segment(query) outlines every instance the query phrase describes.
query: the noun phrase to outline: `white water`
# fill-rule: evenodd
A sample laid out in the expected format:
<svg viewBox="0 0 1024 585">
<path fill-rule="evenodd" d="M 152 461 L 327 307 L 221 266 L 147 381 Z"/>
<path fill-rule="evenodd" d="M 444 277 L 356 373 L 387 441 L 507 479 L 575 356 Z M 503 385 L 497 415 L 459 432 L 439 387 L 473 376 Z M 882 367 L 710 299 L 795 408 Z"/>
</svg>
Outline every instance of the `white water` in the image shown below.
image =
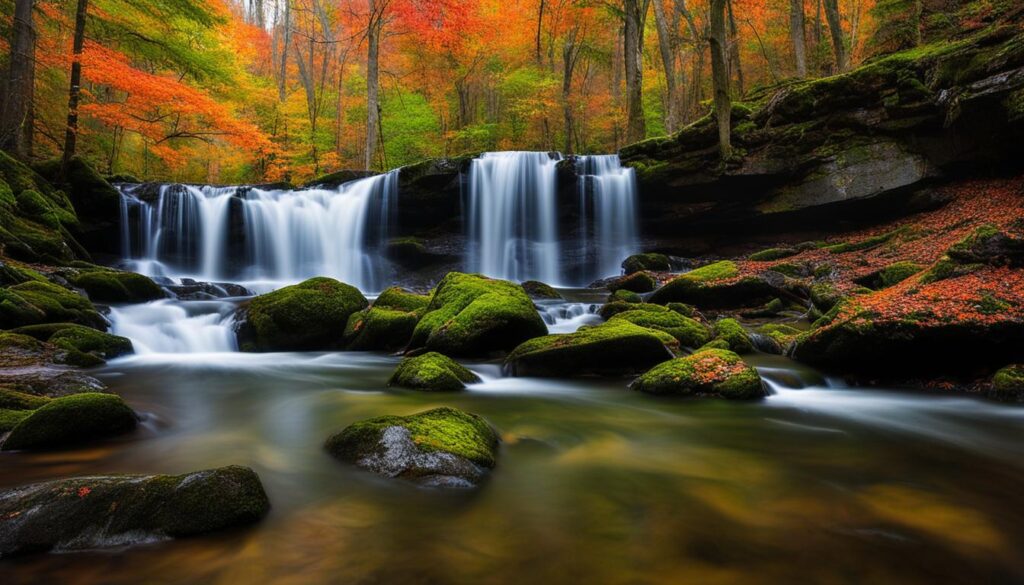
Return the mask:
<svg viewBox="0 0 1024 585">
<path fill-rule="evenodd" d="M 636 214 L 637 192 L 635 173 L 632 168 L 623 167 L 618 155 L 591 155 L 577 157 L 580 199 L 580 231 L 584 249 L 592 249 L 596 257 L 592 262 L 592 271 L 584 274 L 582 286 L 601 278 L 618 275 L 623 260 L 638 251 L 637 220 Z M 592 211 L 592 221 L 588 223 L 588 206 Z M 588 236 L 588 229 L 594 236 Z"/>
<path fill-rule="evenodd" d="M 572 333 L 585 325 L 596 325 L 604 320 L 596 313 L 601 305 L 595 303 L 567 302 L 559 301 L 555 302 L 537 302 L 538 309 L 541 316 L 547 325 L 549 333 L 553 334 L 560 333 Z"/>
<path fill-rule="evenodd" d="M 194 301 L 182 302 L 171 300 L 162 300 L 144 304 L 111 307 L 110 317 L 113 333 L 131 339 L 137 355 L 162 354 L 192 354 L 237 352 L 236 334 L 233 329 L 236 304 L 228 301 Z"/>
<path fill-rule="evenodd" d="M 387 266 L 380 253 L 389 236 L 391 217 L 397 203 L 398 171 L 345 183 L 336 189 L 268 190 L 256 188 L 162 185 L 156 205 L 137 199 L 134 186 L 122 189 L 122 244 L 124 257 L 138 271 L 154 276 L 187 277 L 207 281 L 294 283 L 314 276 L 329 276 L 369 291 L 380 290 L 385 285 Z M 239 210 L 233 219 L 232 206 Z"/>
</svg>

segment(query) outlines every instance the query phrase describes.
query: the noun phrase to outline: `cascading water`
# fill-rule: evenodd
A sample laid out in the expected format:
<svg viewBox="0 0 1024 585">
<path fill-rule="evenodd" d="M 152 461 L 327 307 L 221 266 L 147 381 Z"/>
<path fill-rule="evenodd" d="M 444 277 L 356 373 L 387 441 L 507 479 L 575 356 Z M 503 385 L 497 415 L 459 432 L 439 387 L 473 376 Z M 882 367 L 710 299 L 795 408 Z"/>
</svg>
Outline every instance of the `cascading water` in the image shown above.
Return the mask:
<svg viewBox="0 0 1024 585">
<path fill-rule="evenodd" d="M 113 333 L 131 339 L 136 354 L 214 353 L 237 351 L 237 342 L 233 327 L 236 304 L 226 301 L 199 301 L 181 302 L 170 300 L 163 300 L 145 304 L 111 307 L 110 317 Z"/>
<path fill-rule="evenodd" d="M 590 271 L 583 274 L 583 284 L 602 278 L 619 274 L 621 263 L 626 257 L 637 252 L 637 220 L 636 216 L 637 190 L 634 170 L 622 166 L 618 155 L 589 155 L 577 157 L 577 170 L 580 199 L 580 237 L 583 241 L 583 249 L 591 251 L 591 259 L 587 264 Z"/>
<path fill-rule="evenodd" d="M 207 281 L 249 281 L 295 282 L 314 276 L 331 276 L 367 291 L 381 290 L 386 276 L 386 263 L 378 260 L 390 234 L 392 217 L 397 203 L 398 169 L 389 173 L 345 183 L 335 189 L 316 188 L 294 191 L 239 187 L 198 187 L 186 185 L 162 185 L 155 205 L 138 197 L 136 186 L 122 187 L 122 243 L 124 257 L 139 271 L 154 276 L 190 277 Z"/>
</svg>

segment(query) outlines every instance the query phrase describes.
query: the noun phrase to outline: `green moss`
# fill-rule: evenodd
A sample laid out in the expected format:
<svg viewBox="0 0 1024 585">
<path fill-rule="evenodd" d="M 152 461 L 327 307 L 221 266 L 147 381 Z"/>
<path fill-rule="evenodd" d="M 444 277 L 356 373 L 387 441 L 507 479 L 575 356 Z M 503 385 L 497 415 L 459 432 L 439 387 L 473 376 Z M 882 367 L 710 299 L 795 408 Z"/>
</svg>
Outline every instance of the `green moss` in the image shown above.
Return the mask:
<svg viewBox="0 0 1024 585">
<path fill-rule="evenodd" d="M 408 430 L 412 440 L 420 451 L 428 453 L 435 452 L 452 454 L 487 468 L 493 468 L 496 463 L 496 450 L 499 440 L 498 434 L 482 417 L 453 408 L 443 407 L 407 416 L 382 416 L 354 423 L 339 433 L 329 438 L 325 446 L 330 453 L 346 462 L 354 463 L 363 458 L 382 451 L 381 438 L 388 428 L 397 426 Z"/>
<path fill-rule="evenodd" d="M 435 352 L 429 352 L 420 356 L 404 359 L 399 365 L 389 380 L 387 385 L 426 391 L 456 391 L 464 389 L 466 384 L 480 382 L 480 378 L 472 372 L 446 356 Z"/>
<path fill-rule="evenodd" d="M 724 279 L 732 278 L 738 275 L 739 271 L 735 263 L 731 261 L 719 261 L 693 270 L 680 276 L 680 279 L 697 282 L 707 282 Z"/>
<path fill-rule="evenodd" d="M 355 312 L 348 318 L 343 337 L 343 345 L 350 350 L 385 350 L 394 351 L 406 347 L 419 320 L 417 313 L 378 307 L 376 303 L 373 307 Z"/>
<path fill-rule="evenodd" d="M 639 326 L 622 319 L 614 319 L 597 326 L 580 328 L 576 333 L 551 335 L 528 340 L 513 350 L 505 360 L 505 370 L 515 376 L 535 376 L 564 377 L 594 375 L 620 375 L 638 372 L 673 356 L 672 348 L 679 344 L 675 338 L 664 332 Z"/>
<path fill-rule="evenodd" d="M 244 310 L 245 320 L 239 330 L 240 345 L 244 351 L 320 350 L 338 348 L 342 343 L 345 329 L 352 314 L 367 307 L 368 302 L 358 289 L 330 278 L 317 277 L 254 298 Z"/>
<path fill-rule="evenodd" d="M 620 296 L 635 295 L 635 293 L 622 292 L 620 291 L 611 296 L 614 300 L 605 304 L 599 309 L 598 314 L 603 318 L 607 320 L 611 319 L 614 315 L 627 311 L 645 311 L 662 313 L 670 310 L 665 306 L 642 303 L 640 299 L 627 301 L 620 298 L 615 298 Z"/>
<path fill-rule="evenodd" d="M 65 183 L 57 185 L 68 193 L 74 208 L 84 218 L 106 219 L 116 218 L 120 208 L 120 193 L 91 166 L 81 158 L 73 157 L 67 169 Z M 61 160 L 51 160 L 36 166 L 40 174 L 52 181 L 57 181 Z"/>
<path fill-rule="evenodd" d="M 980 269 L 984 267 L 984 264 L 978 263 L 963 264 L 952 259 L 948 256 L 943 256 L 918 278 L 918 284 L 925 285 L 943 280 L 960 277 Z"/>
<path fill-rule="evenodd" d="M 899 283 L 922 271 L 924 266 L 908 261 L 900 261 L 886 266 L 876 272 L 858 280 L 857 282 L 875 290 L 887 288 Z"/>
<path fill-rule="evenodd" d="M 424 348 L 453 356 L 476 356 L 498 351 L 507 351 L 526 340 L 546 333 L 547 329 L 529 297 L 521 286 L 507 281 L 486 278 L 482 276 L 452 272 L 445 276 L 438 285 L 424 316 L 417 325 L 410 343 L 410 348 Z"/>
<path fill-rule="evenodd" d="M 776 296 L 777 292 L 765 279 L 757 276 L 745 276 L 738 279 L 739 271 L 734 262 L 723 261 L 700 268 L 682 275 L 670 281 L 655 291 L 648 299 L 649 303 L 664 304 L 671 302 L 682 302 L 705 308 L 741 306 L 755 306 L 769 301 Z"/>
<path fill-rule="evenodd" d="M 638 293 L 628 290 L 620 289 L 614 291 L 609 297 L 609 303 L 616 303 L 618 302 L 630 304 L 638 304 L 643 302 L 642 298 Z"/>
<path fill-rule="evenodd" d="M 380 308 L 385 308 L 418 313 L 424 311 L 428 305 L 431 299 L 430 295 L 420 295 L 406 290 L 400 287 L 390 287 L 381 293 L 373 303 L 373 307 Z"/>
<path fill-rule="evenodd" d="M 992 396 L 996 398 L 1005 399 L 1019 399 L 1024 398 L 1024 365 L 1020 364 L 1013 364 L 1005 367 L 997 371 L 992 380 Z"/>
<path fill-rule="evenodd" d="M 696 353 L 700 351 L 711 349 L 730 350 L 729 344 L 726 340 L 721 338 L 717 338 L 710 341 L 698 348 Z"/>
<path fill-rule="evenodd" d="M 988 293 L 983 293 L 976 305 L 979 311 L 980 312 L 987 315 L 995 315 L 1007 311 L 1011 306 L 1010 304 Z"/>
<path fill-rule="evenodd" d="M 610 321 L 623 320 L 642 327 L 662 331 L 671 335 L 684 347 L 694 348 L 699 347 L 711 340 L 711 334 L 704 325 L 693 319 L 672 311 L 658 312 L 636 310 L 619 313 L 612 317 Z"/>
<path fill-rule="evenodd" d="M 41 407 L 51 400 L 45 397 L 19 392 L 10 388 L 0 387 L 0 409 L 22 411 L 34 410 Z"/>
<path fill-rule="evenodd" d="M 763 318 L 775 316 L 786 309 L 785 304 L 780 298 L 775 298 L 761 307 L 760 307 L 742 312 L 741 315 L 746 318 Z"/>
<path fill-rule="evenodd" d="M 769 267 L 769 270 L 771 270 L 792 278 L 800 278 L 806 275 L 806 269 L 799 265 L 791 263 L 778 263 Z"/>
<path fill-rule="evenodd" d="M 866 238 L 856 242 L 845 242 L 827 245 L 823 248 L 833 254 L 838 254 L 856 251 L 862 251 L 878 247 L 890 241 L 895 237 L 903 232 L 902 228 L 890 232 Z"/>
<path fill-rule="evenodd" d="M 32 414 L 32 412 L 28 410 L 12 410 L 0 408 L 0 434 L 8 432 Z"/>
<path fill-rule="evenodd" d="M 45 282 L 46 278 L 36 271 L 22 266 L 16 266 L 8 262 L 0 261 L 0 286 L 8 286 L 22 283 L 34 280 L 35 281 Z"/>
<path fill-rule="evenodd" d="M 725 340 L 729 345 L 729 349 L 737 353 L 748 353 L 753 351 L 754 347 L 749 335 L 743 327 L 734 319 L 727 318 L 716 321 L 713 325 L 713 331 L 716 338 Z"/>
<path fill-rule="evenodd" d="M 562 295 L 551 286 L 539 281 L 531 280 L 522 283 L 521 285 L 530 298 L 537 299 L 563 299 Z"/>
<path fill-rule="evenodd" d="M 15 427 L 2 446 L 2 450 L 19 450 L 48 448 L 80 445 L 95 440 L 126 433 L 135 429 L 137 422 L 136 414 L 116 394 L 82 393 L 55 399 L 35 411 Z"/>
<path fill-rule="evenodd" d="M 812 304 L 820 311 L 824 313 L 828 312 L 840 302 L 844 299 L 844 295 L 840 293 L 833 283 L 829 282 L 819 282 L 812 285 L 810 291 Z"/>
<path fill-rule="evenodd" d="M 750 255 L 747 259 L 755 261 L 771 261 L 789 257 L 797 254 L 800 252 L 793 248 L 769 248 Z"/>
<path fill-rule="evenodd" d="M 789 325 L 783 324 L 770 323 L 760 326 L 756 332 L 769 338 L 784 348 L 791 344 L 803 331 Z"/>
<path fill-rule="evenodd" d="M 82 326 L 73 325 L 55 332 L 47 341 L 59 347 L 76 350 L 81 352 L 95 355 L 103 359 L 111 359 L 133 353 L 132 342 L 127 338 L 106 333 Z"/>
<path fill-rule="evenodd" d="M 152 279 L 139 274 L 128 272 L 104 271 L 91 271 L 82 273 L 70 279 L 71 283 L 86 291 L 92 301 L 115 303 L 126 302 L 142 302 L 164 298 L 164 292 Z"/>
<path fill-rule="evenodd" d="M 97 327 L 105 327 L 106 323 L 89 300 L 67 289 L 48 282 L 33 280 L 0 290 L 0 328 L 13 328 L 47 322 L 68 322 Z"/>
<path fill-rule="evenodd" d="M 644 293 L 653 291 L 657 284 L 657 281 L 654 276 L 644 271 L 629 274 L 612 282 L 608 285 L 608 289 L 613 292 L 624 290 L 636 293 Z"/>
<path fill-rule="evenodd" d="M 696 308 L 689 304 L 677 302 L 670 302 L 665 305 L 666 308 L 686 317 L 694 318 L 697 314 Z M 651 305 L 655 307 L 659 305 Z"/>
<path fill-rule="evenodd" d="M 741 400 L 763 398 L 766 394 L 762 380 L 755 369 L 745 364 L 740 357 L 731 351 L 720 349 L 707 349 L 686 357 L 678 358 L 657 365 L 642 375 L 631 385 L 632 389 L 652 394 L 680 396 L 706 396 Z"/>
<path fill-rule="evenodd" d="M 641 271 L 667 271 L 671 270 L 671 262 L 667 255 L 656 253 L 633 254 L 621 263 L 626 275 Z"/>
</svg>

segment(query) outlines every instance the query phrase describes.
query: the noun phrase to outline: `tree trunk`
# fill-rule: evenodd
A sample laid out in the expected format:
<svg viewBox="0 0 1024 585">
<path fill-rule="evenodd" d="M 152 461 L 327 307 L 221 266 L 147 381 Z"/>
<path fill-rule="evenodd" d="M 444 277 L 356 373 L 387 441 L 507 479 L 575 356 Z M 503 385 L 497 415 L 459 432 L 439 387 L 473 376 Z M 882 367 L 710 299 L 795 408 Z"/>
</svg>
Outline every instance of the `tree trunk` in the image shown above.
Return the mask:
<svg viewBox="0 0 1024 585">
<path fill-rule="evenodd" d="M 740 50 L 738 32 L 733 13 L 732 0 L 727 0 L 727 10 L 729 29 L 729 41 L 730 73 L 735 72 L 737 95 L 741 96 L 745 93 L 742 66 L 740 58 Z"/>
<path fill-rule="evenodd" d="M 263 0 L 253 0 L 254 20 L 255 25 L 262 29 L 265 27 L 266 21 L 265 22 L 264 4 Z"/>
<path fill-rule="evenodd" d="M 796 71 L 797 76 L 801 78 L 807 77 L 806 47 L 805 36 L 805 23 L 804 4 L 803 0 L 790 0 L 790 35 L 794 52 Z"/>
<path fill-rule="evenodd" d="M 289 50 L 291 43 L 291 0 L 284 0 L 284 5 L 282 46 L 281 57 L 279 66 L 278 85 L 279 101 L 284 102 L 286 98 L 287 72 L 287 65 Z"/>
<path fill-rule="evenodd" d="M 824 0 L 825 15 L 828 23 L 833 46 L 836 64 L 837 72 L 841 73 L 846 71 L 848 67 L 848 61 L 838 5 L 838 0 Z"/>
<path fill-rule="evenodd" d="M 711 0 L 710 30 L 710 43 L 712 63 L 712 76 L 714 96 L 714 105 L 718 126 L 720 154 L 724 161 L 731 156 L 730 124 L 731 112 L 730 83 L 728 64 L 725 5 L 728 0 Z"/>
<path fill-rule="evenodd" d="M 684 110 L 688 115 L 696 110 L 703 98 L 702 85 L 704 61 L 704 42 L 692 14 L 687 8 L 684 0 L 676 0 L 674 4 L 677 16 L 682 16 L 686 23 L 692 41 L 693 49 L 692 69 L 689 104 Z"/>
<path fill-rule="evenodd" d="M 539 4 L 535 38 L 535 59 L 538 67 L 542 67 L 542 56 L 541 43 L 543 18 L 545 7 L 545 0 L 540 0 Z"/>
<path fill-rule="evenodd" d="M 78 0 L 77 4 L 74 37 L 73 42 L 73 54 L 71 70 L 66 134 L 60 176 L 65 177 L 71 158 L 75 155 L 78 127 L 78 113 L 81 78 L 81 60 L 84 44 L 85 27 L 88 8 L 88 0 Z"/>
<path fill-rule="evenodd" d="M 370 19 L 367 31 L 367 42 L 368 46 L 367 61 L 367 117 L 365 158 L 364 165 L 365 170 L 371 170 L 378 143 L 380 122 L 379 97 L 379 45 L 381 30 L 384 22 L 383 18 L 384 0 L 370 0 Z"/>
<path fill-rule="evenodd" d="M 625 65 L 627 118 L 626 141 L 635 142 L 642 140 L 646 137 L 646 130 L 643 105 L 642 56 L 643 44 L 643 30 L 649 0 L 624 0 L 624 14 L 625 18 L 624 35 L 624 57 Z"/>
<path fill-rule="evenodd" d="M 571 99 L 572 79 L 579 51 L 576 41 L 580 25 L 576 25 L 567 35 L 563 47 L 563 69 L 562 94 L 564 125 L 564 151 L 566 155 L 574 154 L 573 142 L 575 131 Z"/>
<path fill-rule="evenodd" d="M 655 18 L 659 48 L 665 73 L 667 106 L 666 111 L 666 129 L 669 134 L 674 133 L 679 126 L 681 101 L 676 75 L 677 49 L 674 30 L 670 29 L 661 0 L 653 0 Z"/>
<path fill-rule="evenodd" d="M 6 92 L 0 124 L 0 148 L 23 160 L 29 158 L 32 152 L 35 60 L 35 44 L 36 32 L 33 19 L 34 0 L 16 0 L 10 47 L 10 59 Z"/>
</svg>

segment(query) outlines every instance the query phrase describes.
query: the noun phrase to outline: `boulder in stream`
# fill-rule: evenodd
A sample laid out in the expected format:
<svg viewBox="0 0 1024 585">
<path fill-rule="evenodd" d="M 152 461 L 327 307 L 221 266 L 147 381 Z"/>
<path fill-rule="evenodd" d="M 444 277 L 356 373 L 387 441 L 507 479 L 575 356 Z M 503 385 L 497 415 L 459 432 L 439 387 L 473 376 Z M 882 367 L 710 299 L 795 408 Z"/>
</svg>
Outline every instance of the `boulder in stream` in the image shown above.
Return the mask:
<svg viewBox="0 0 1024 585">
<path fill-rule="evenodd" d="M 124 434 L 135 430 L 139 417 L 118 395 L 99 393 L 80 393 L 51 400 L 34 410 L 15 425 L 0 448 L 5 451 L 41 449 L 79 446 L 100 439 Z"/>
<path fill-rule="evenodd" d="M 38 552 L 104 548 L 200 534 L 255 522 L 267 514 L 270 504 L 259 478 L 253 470 L 237 465 L 179 475 L 124 475 L 90 476 L 55 480 L 0 491 L 0 558 Z"/>
<path fill-rule="evenodd" d="M 465 384 L 472 383 L 477 383 L 481 381 L 477 375 L 448 357 L 435 352 L 429 352 L 419 356 L 404 359 L 399 365 L 388 382 L 388 385 L 430 392 L 457 391 L 465 388 Z"/>
<path fill-rule="evenodd" d="M 678 358 L 659 364 L 635 380 L 631 385 L 632 389 L 651 394 L 680 396 L 711 397 L 742 400 L 761 398 L 767 395 L 763 382 L 755 369 L 748 365 L 734 352 L 721 349 L 707 349 L 685 357 Z"/>
</svg>

